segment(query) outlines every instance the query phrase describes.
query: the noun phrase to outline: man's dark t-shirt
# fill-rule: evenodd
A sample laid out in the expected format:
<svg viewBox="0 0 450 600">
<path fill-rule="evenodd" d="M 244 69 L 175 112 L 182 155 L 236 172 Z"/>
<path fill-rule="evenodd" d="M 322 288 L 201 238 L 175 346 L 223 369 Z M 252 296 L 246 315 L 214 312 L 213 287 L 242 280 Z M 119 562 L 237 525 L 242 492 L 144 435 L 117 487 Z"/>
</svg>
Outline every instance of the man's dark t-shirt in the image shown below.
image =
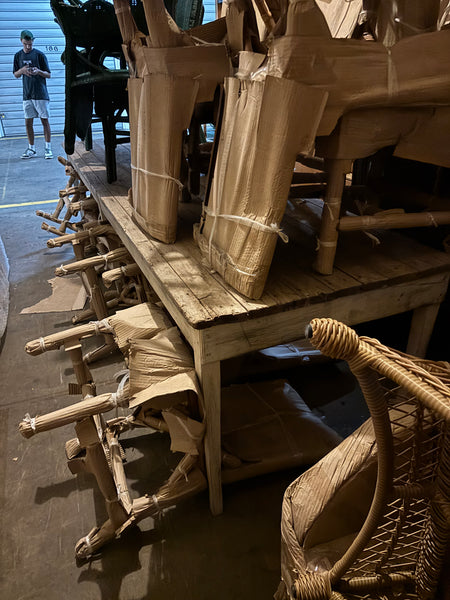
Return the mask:
<svg viewBox="0 0 450 600">
<path fill-rule="evenodd" d="M 31 99 L 38 100 L 49 100 L 48 90 L 46 84 L 46 78 L 37 75 L 33 76 L 22 75 L 23 87 L 23 100 L 27 100 Z M 38 50 L 33 48 L 28 54 L 21 50 L 14 55 L 14 61 L 13 72 L 15 72 L 24 66 L 36 67 L 43 71 L 51 72 L 45 54 Z"/>
</svg>

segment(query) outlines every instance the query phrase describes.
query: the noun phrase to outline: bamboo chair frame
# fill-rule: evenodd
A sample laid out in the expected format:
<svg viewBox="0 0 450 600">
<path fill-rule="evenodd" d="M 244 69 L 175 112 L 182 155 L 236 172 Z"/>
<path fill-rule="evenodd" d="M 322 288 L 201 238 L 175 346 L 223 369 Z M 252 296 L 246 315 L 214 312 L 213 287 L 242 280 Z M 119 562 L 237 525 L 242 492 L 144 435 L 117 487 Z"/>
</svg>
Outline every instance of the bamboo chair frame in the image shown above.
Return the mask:
<svg viewBox="0 0 450 600">
<path fill-rule="evenodd" d="M 66 453 L 70 470 L 74 474 L 86 471 L 93 473 L 105 501 L 108 518 L 101 527 L 95 527 L 76 543 L 75 550 L 77 561 L 84 561 L 92 557 L 104 544 L 118 536 L 129 526 L 149 516 L 156 517 L 164 508 L 175 505 L 181 500 L 207 488 L 206 478 L 200 468 L 204 424 L 199 422 L 196 426 L 197 436 L 188 435 L 192 443 L 189 451 L 185 451 L 179 463 L 168 479 L 155 493 L 132 500 L 128 488 L 123 462 L 123 453 L 118 440 L 120 433 L 135 428 L 149 427 L 164 432 L 169 432 L 169 427 L 157 409 L 147 410 L 146 404 L 136 408 L 126 416 L 104 420 L 103 414 L 119 407 L 129 410 L 130 390 L 126 377 L 120 383 L 116 392 L 94 396 L 94 388 L 87 389 L 82 401 L 44 415 L 33 417 L 27 414 L 19 425 L 19 431 L 25 438 L 69 424 L 74 423 L 77 437 L 66 442 Z M 105 320 L 74 328 L 29 342 L 25 349 L 29 354 L 38 355 L 45 351 L 74 345 L 80 348 L 80 340 L 105 330 L 110 331 L 115 328 Z M 141 324 L 143 338 L 147 330 L 147 337 L 171 327 L 170 321 L 158 308 L 148 329 Z M 128 341 L 120 348 L 127 354 Z"/>
<path fill-rule="evenodd" d="M 98 220 L 98 204 L 92 196 L 88 197 L 87 194 L 88 190 L 69 161 L 58 155 L 58 160 L 65 168 L 65 172 L 69 179 L 64 189 L 59 191 L 59 197 L 57 205 L 52 213 L 47 213 L 41 210 L 36 210 L 36 215 L 59 225 L 59 227 L 55 227 L 45 222 L 42 223 L 41 228 L 57 236 L 61 236 L 65 235 L 67 228 L 74 232 L 79 232 L 87 221 Z M 71 222 L 71 218 L 77 216 L 81 211 L 83 214 L 82 219 L 78 222 Z M 66 210 L 64 216 L 60 217 L 64 207 Z"/>
<path fill-rule="evenodd" d="M 372 503 L 362 526 L 348 547 L 330 567 L 316 572 L 307 565 L 303 544 L 308 533 L 294 528 L 291 502 L 294 486 L 310 480 L 319 508 L 312 510 L 311 517 L 316 523 L 328 502 L 348 480 L 355 454 L 345 454 L 350 446 L 341 449 L 340 460 L 332 452 L 290 486 L 292 491 L 285 495 L 282 522 L 283 540 L 290 539 L 285 553 L 284 585 L 280 586 L 277 598 L 327 599 L 392 598 L 431 600 L 435 595 L 443 559 L 450 540 L 450 364 L 418 359 L 395 351 L 370 338 L 358 337 L 352 329 L 331 319 L 314 319 L 306 331 L 313 345 L 332 358 L 346 360 L 360 385 L 372 416 L 377 474 Z M 305 497 L 304 490 L 295 497 L 296 506 L 301 507 L 303 503 L 316 501 Z M 317 476 L 323 469 L 334 482 L 330 484 Z M 318 486 L 325 486 L 314 489 L 314 477 Z"/>
</svg>

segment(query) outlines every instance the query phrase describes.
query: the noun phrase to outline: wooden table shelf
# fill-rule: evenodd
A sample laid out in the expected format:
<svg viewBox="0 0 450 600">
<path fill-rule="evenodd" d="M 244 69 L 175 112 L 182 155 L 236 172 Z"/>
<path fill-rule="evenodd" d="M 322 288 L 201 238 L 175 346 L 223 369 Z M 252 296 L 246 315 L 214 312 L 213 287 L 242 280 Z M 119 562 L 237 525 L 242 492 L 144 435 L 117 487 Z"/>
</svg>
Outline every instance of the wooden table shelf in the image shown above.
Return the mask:
<svg viewBox="0 0 450 600">
<path fill-rule="evenodd" d="M 97 142 L 89 153 L 78 143 L 70 159 L 82 180 L 99 204 L 102 216 L 110 222 L 192 348 L 198 377 L 203 389 L 207 428 L 205 446 L 211 510 L 215 515 L 222 511 L 220 444 L 220 361 L 270 346 L 289 342 L 304 336 L 305 327 L 313 317 L 332 317 L 353 326 L 365 322 L 412 310 L 413 315 L 407 351 L 419 355 L 424 354 L 433 329 L 438 310 L 447 290 L 450 273 L 450 256 L 419 244 L 408 238 L 389 231 L 377 233 L 380 243 L 375 247 L 370 239 L 361 232 L 346 232 L 341 234 L 333 275 L 316 275 L 312 269 L 316 241 L 314 231 L 308 222 L 318 218 L 313 205 L 300 205 L 300 212 L 288 210 L 283 227 L 288 233 L 290 241 L 286 244 L 279 240 L 264 294 L 260 300 L 248 300 L 223 282 L 219 275 L 210 271 L 193 239 L 191 226 L 199 220 L 201 205 L 195 202 L 180 204 L 177 243 L 169 245 L 158 242 L 142 231 L 133 219 L 127 194 L 131 183 L 129 146 L 117 147 L 118 181 L 108 185 L 103 160 L 103 147 Z"/>
</svg>

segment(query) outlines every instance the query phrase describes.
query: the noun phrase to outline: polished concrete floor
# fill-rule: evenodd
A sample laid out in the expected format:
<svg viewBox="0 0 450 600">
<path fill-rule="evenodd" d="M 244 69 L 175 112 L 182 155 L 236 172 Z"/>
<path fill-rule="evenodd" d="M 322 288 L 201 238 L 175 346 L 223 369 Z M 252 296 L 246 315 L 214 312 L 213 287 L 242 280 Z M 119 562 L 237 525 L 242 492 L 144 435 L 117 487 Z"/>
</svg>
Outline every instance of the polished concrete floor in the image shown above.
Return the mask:
<svg viewBox="0 0 450 600">
<path fill-rule="evenodd" d="M 38 357 L 27 356 L 23 346 L 28 340 L 69 327 L 72 314 L 67 312 L 20 314 L 23 309 L 50 295 L 49 279 L 53 278 L 55 267 L 73 258 L 69 247 L 49 250 L 45 245 L 49 235 L 40 229 L 41 219 L 35 216 L 35 209 L 51 209 L 58 192 L 66 183 L 64 168 L 56 161 L 43 160 L 43 139 L 36 140 L 41 156 L 25 162 L 18 158 L 26 146 L 26 140 L 3 138 L 0 142 L 0 232 L 10 264 L 10 300 L 8 321 L 0 352 L 0 522 L 0 599 L 5 600 L 237 600 L 270 600 L 278 584 L 280 564 L 279 522 L 282 497 L 285 487 L 301 472 L 300 468 L 264 476 L 224 487 L 224 513 L 216 518 L 210 515 L 207 491 L 166 512 L 157 519 L 147 519 L 106 547 L 97 560 L 77 566 L 74 556 L 74 543 L 105 518 L 104 503 L 91 476 L 72 476 L 66 465 L 63 443 L 74 436 L 73 427 L 67 426 L 26 440 L 19 435 L 18 424 L 25 414 L 41 414 L 75 402 L 67 393 L 67 384 L 72 378 L 71 364 L 64 352 L 50 352 Z M 342 435 L 348 434 L 365 418 L 366 410 L 353 380 L 342 364 L 330 363 L 276 374 L 287 377 L 309 405 Z M 127 458 L 126 471 L 134 497 L 154 490 L 168 475 L 173 462 L 167 437 L 155 434 L 125 436 L 123 443 Z M 368 333 L 384 331 L 387 342 L 402 348 L 405 344 L 408 315 L 368 327 Z M 98 391 L 113 391 L 113 375 L 122 365 L 117 355 L 94 366 L 93 371 Z M 63 138 L 54 136 L 55 156 Z"/>
</svg>

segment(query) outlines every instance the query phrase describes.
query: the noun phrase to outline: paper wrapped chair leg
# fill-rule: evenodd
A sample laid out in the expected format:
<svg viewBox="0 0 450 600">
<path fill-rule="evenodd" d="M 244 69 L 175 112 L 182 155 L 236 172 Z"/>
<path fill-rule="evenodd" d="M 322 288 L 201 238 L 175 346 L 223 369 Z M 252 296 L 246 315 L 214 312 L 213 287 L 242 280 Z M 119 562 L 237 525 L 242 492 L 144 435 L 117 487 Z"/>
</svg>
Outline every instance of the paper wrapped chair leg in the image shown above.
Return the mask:
<svg viewBox="0 0 450 600">
<path fill-rule="evenodd" d="M 450 449 L 449 440 L 450 404 L 450 369 L 448 364 L 421 360 L 397 352 L 370 338 L 358 337 L 354 331 L 342 324 L 329 319 L 314 319 L 308 329 L 312 343 L 326 355 L 347 361 L 358 380 L 372 417 L 339 446 L 289 486 L 285 494 L 282 513 L 282 580 L 276 595 L 276 599 L 293 598 L 297 599 L 360 598 L 370 599 L 393 598 L 429 600 L 434 599 L 444 555 L 450 539 Z"/>
</svg>

